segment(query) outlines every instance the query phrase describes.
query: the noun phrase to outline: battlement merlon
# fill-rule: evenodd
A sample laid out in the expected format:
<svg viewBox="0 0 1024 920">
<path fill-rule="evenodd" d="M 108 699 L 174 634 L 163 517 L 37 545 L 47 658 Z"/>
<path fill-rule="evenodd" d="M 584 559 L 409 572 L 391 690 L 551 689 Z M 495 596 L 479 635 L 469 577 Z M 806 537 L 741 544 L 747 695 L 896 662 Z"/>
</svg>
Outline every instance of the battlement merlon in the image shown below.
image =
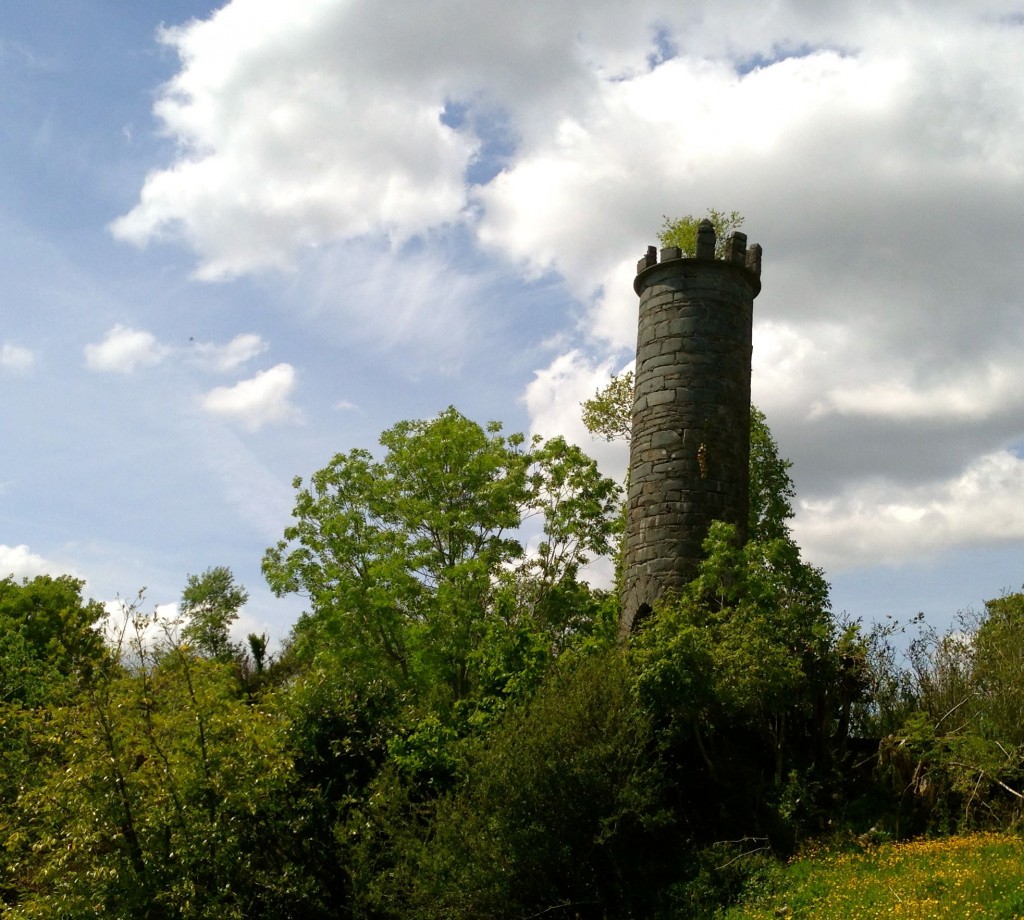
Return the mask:
<svg viewBox="0 0 1024 920">
<path fill-rule="evenodd" d="M 715 258 L 716 240 L 714 230 L 709 221 L 704 220 L 698 228 L 697 256 L 685 258 L 680 247 L 664 247 L 659 252 L 655 246 L 649 246 L 645 255 L 637 264 L 637 276 L 634 282 L 634 290 L 639 296 L 643 287 L 642 279 L 651 268 L 670 262 L 680 261 L 684 264 L 711 261 L 736 267 L 749 277 L 755 298 L 760 291 L 761 283 L 762 247 L 757 243 L 747 248 L 747 235 L 738 231 L 732 233 L 725 241 L 722 258 Z"/>
</svg>

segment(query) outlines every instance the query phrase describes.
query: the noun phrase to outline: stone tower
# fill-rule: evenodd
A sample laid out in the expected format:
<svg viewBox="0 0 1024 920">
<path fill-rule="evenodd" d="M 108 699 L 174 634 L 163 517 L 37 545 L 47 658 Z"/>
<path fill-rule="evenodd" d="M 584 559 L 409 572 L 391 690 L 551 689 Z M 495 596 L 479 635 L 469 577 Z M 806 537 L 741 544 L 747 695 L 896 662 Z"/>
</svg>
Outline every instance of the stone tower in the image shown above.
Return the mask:
<svg viewBox="0 0 1024 920">
<path fill-rule="evenodd" d="M 660 257 L 653 246 L 639 263 L 634 288 L 640 299 L 620 632 L 626 636 L 661 596 L 685 585 L 695 576 L 703 541 L 713 520 L 735 524 L 745 539 L 748 524 L 750 399 L 753 300 L 760 291 L 761 246 L 746 247 L 746 234 L 734 233 L 725 242 L 723 257 L 716 258 L 715 230 L 707 219 L 699 227 L 695 258 L 683 258 L 679 248 L 661 249 Z"/>
</svg>

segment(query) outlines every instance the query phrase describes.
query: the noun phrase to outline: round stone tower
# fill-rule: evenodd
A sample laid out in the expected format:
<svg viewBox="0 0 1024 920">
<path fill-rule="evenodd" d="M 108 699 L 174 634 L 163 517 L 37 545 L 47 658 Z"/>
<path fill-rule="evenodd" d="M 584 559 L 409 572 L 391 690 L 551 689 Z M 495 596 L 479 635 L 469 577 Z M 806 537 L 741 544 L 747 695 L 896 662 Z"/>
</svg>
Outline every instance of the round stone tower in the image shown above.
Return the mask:
<svg viewBox="0 0 1024 920">
<path fill-rule="evenodd" d="M 748 522 L 751 351 L 753 301 L 760 290 L 761 246 L 746 247 L 746 234 L 734 233 L 726 240 L 722 257 L 716 258 L 715 230 L 707 219 L 700 224 L 695 258 L 683 258 L 679 248 L 661 249 L 660 257 L 653 246 L 639 263 L 634 289 L 640 297 L 620 631 L 626 636 L 661 596 L 680 588 L 694 578 L 710 524 L 717 519 L 735 525 L 745 540 Z"/>
</svg>

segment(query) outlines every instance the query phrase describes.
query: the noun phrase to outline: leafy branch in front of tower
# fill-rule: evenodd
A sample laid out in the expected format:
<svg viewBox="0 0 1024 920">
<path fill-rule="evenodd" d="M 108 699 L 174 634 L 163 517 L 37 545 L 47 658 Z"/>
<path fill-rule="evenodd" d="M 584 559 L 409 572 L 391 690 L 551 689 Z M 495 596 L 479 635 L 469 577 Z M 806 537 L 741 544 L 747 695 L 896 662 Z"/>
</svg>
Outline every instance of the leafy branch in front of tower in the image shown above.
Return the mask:
<svg viewBox="0 0 1024 920">
<path fill-rule="evenodd" d="M 595 395 L 582 403 L 582 420 L 590 433 L 610 441 L 620 440 L 629 442 L 631 438 L 635 379 L 634 371 L 628 370 L 619 375 L 613 375 L 605 387 L 596 391 Z"/>
<path fill-rule="evenodd" d="M 613 375 L 605 388 L 597 391 L 594 396 L 582 403 L 582 420 L 590 433 L 601 437 L 608 441 L 629 440 L 631 435 L 632 419 L 632 410 L 634 395 L 634 372 L 630 370 L 618 375 Z"/>
<path fill-rule="evenodd" d="M 699 217 L 689 214 L 671 220 L 667 215 L 663 216 L 663 224 L 658 236 L 663 247 L 680 247 L 684 257 L 693 257 L 696 253 L 697 233 L 700 223 L 705 219 L 710 220 L 714 228 L 716 236 L 716 256 L 721 257 L 724 251 L 725 242 L 729 235 L 741 227 L 745 219 L 738 211 L 724 212 L 710 207 L 704 217 Z"/>
</svg>

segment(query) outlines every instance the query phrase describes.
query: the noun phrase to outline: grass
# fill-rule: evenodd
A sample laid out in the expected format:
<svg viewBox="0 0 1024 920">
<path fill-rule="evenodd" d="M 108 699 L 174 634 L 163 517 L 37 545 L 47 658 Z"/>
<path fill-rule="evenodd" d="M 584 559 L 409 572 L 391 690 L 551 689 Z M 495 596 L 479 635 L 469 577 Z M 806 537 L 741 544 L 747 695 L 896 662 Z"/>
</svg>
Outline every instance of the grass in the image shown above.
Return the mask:
<svg viewBox="0 0 1024 920">
<path fill-rule="evenodd" d="M 750 892 L 745 902 L 722 915 L 727 920 L 760 920 L 764 918 L 814 918 L 818 920 L 867 920 L 871 918 L 943 918 L 1005 920 L 1024 917 L 1024 839 L 1014 835 L 989 833 L 853 848 L 824 848 L 799 855 L 782 871 L 761 881 L 760 890 Z"/>
</svg>

